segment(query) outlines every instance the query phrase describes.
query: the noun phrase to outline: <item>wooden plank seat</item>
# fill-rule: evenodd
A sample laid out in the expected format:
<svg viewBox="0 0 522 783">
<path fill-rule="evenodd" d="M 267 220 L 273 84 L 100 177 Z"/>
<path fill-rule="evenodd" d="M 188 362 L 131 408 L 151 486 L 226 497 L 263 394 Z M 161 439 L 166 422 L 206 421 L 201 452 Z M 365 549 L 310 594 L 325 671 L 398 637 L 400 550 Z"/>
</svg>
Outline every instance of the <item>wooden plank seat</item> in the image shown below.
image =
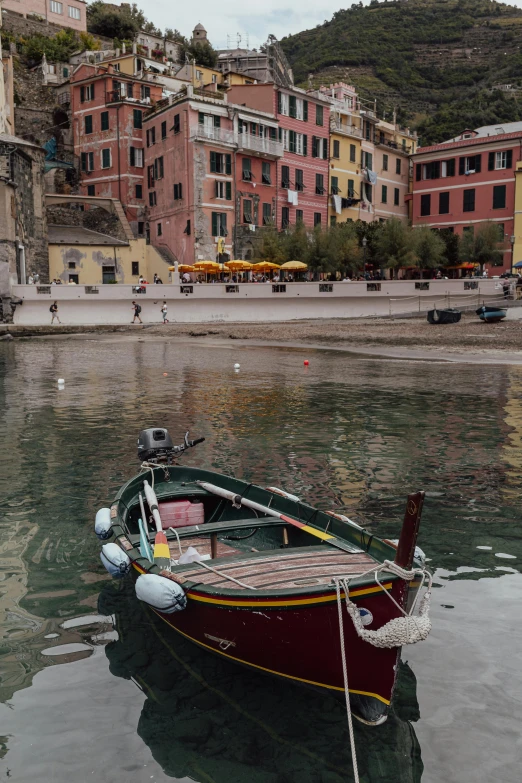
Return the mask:
<svg viewBox="0 0 522 783">
<path fill-rule="evenodd" d="M 213 587 L 231 587 L 231 580 L 226 577 L 232 577 L 251 587 L 258 589 L 287 588 L 321 584 L 328 585 L 334 576 L 351 575 L 367 571 L 376 561 L 366 553 L 350 553 L 321 546 L 316 546 L 274 551 L 252 555 L 244 554 L 227 562 L 220 562 L 220 557 L 208 562 L 215 571 L 209 571 L 198 564 L 189 564 L 183 568 L 183 577 Z M 226 557 L 234 552 L 227 547 Z M 203 553 L 200 547 L 201 538 L 197 544 L 198 551 Z"/>
<path fill-rule="evenodd" d="M 183 538 L 181 542 L 183 553 L 187 550 L 189 546 L 195 547 L 200 555 L 211 555 L 211 545 L 210 538 L 201 537 Z M 232 556 L 236 554 L 242 554 L 242 551 L 234 548 L 221 541 L 218 538 L 217 545 L 217 558 L 210 563 L 212 564 L 222 558 Z M 179 555 L 179 548 L 176 540 L 169 539 L 168 542 L 171 558 L 178 559 Z"/>
</svg>

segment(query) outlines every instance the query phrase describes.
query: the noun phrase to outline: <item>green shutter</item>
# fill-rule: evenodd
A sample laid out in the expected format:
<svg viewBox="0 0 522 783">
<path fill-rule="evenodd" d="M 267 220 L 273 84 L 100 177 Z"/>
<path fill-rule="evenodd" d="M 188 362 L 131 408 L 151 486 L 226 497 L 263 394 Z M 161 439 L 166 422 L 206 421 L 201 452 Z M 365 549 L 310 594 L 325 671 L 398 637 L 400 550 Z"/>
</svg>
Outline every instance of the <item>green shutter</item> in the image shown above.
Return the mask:
<svg viewBox="0 0 522 783">
<path fill-rule="evenodd" d="M 232 173 L 231 154 L 226 154 L 225 158 L 226 160 L 226 174 L 229 175 Z"/>
<path fill-rule="evenodd" d="M 279 90 L 277 93 L 277 110 L 280 115 L 282 112 L 282 100 L 281 93 Z"/>
<path fill-rule="evenodd" d="M 134 147 L 130 147 L 130 166 L 135 166 L 135 149 Z"/>
<path fill-rule="evenodd" d="M 491 151 L 488 156 L 488 170 L 490 171 L 494 170 L 495 164 L 495 152 Z"/>
<path fill-rule="evenodd" d="M 232 200 L 232 189 L 231 187 L 232 183 L 230 182 L 226 182 L 226 200 Z"/>
<path fill-rule="evenodd" d="M 506 153 L 506 166 L 507 170 L 512 168 L 512 150 L 508 150 Z"/>
<path fill-rule="evenodd" d="M 318 139 L 314 136 L 312 136 L 312 157 L 316 158 L 317 156 Z"/>
<path fill-rule="evenodd" d="M 348 182 L 348 196 L 349 198 L 353 198 L 355 193 L 354 186 L 354 180 L 349 179 Z"/>
<path fill-rule="evenodd" d="M 220 118 L 221 120 L 220 116 L 214 115 L 213 119 L 213 123 L 214 127 L 219 128 L 221 127 Z"/>
<path fill-rule="evenodd" d="M 204 114 L 201 112 L 199 112 L 198 115 L 198 124 L 204 124 Z"/>
<path fill-rule="evenodd" d="M 303 117 L 304 121 L 308 121 L 308 101 L 304 100 L 303 103 Z"/>
<path fill-rule="evenodd" d="M 307 156 L 307 135 L 305 134 L 303 134 L 303 155 L 306 156 Z"/>
<path fill-rule="evenodd" d="M 323 140 L 323 159 L 328 159 L 328 140 L 329 139 L 325 138 Z"/>
<path fill-rule="evenodd" d="M 289 116 L 293 118 L 296 118 L 297 113 L 296 106 L 296 97 L 291 95 L 289 97 Z"/>
<path fill-rule="evenodd" d="M 219 235 L 218 222 L 218 217 L 219 217 L 218 213 L 213 212 L 211 213 L 212 223 L 212 236 L 217 236 Z"/>
<path fill-rule="evenodd" d="M 214 172 L 214 174 L 217 170 L 216 156 L 216 152 L 214 151 L 210 151 L 210 172 Z"/>
</svg>

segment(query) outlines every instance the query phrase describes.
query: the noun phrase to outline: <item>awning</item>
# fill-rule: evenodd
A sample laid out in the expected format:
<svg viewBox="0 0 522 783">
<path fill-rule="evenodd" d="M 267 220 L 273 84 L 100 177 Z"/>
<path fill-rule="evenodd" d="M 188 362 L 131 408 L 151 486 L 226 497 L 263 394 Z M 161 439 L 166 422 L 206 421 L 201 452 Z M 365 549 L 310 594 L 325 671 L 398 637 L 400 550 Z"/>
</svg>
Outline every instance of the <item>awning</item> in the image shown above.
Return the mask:
<svg viewBox="0 0 522 783">
<path fill-rule="evenodd" d="M 238 117 L 243 121 L 249 123 L 260 124 L 267 127 L 271 127 L 276 129 L 279 127 L 278 123 L 273 120 L 259 116 L 254 116 L 242 113 L 238 113 Z"/>
<path fill-rule="evenodd" d="M 522 268 L 522 261 L 515 263 L 514 266 L 516 268 Z"/>
</svg>

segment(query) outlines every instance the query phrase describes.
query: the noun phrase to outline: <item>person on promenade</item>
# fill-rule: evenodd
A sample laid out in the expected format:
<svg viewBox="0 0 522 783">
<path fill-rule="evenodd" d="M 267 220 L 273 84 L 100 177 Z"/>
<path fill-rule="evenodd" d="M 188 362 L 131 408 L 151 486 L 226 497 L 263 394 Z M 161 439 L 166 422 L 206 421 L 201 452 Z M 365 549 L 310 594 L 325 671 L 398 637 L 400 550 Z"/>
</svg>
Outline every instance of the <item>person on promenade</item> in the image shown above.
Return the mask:
<svg viewBox="0 0 522 783">
<path fill-rule="evenodd" d="M 163 304 L 161 308 L 161 312 L 163 319 L 163 324 L 169 323 L 169 322 L 167 318 L 168 310 L 166 301 L 163 301 Z"/>
<path fill-rule="evenodd" d="M 58 308 L 57 301 L 54 301 L 50 308 L 49 307 L 52 316 L 51 319 L 51 325 L 54 323 L 55 317 L 58 322 L 60 325 L 61 323 L 58 313 Z"/>
<path fill-rule="evenodd" d="M 141 305 L 137 304 L 134 300 L 132 304 L 134 315 L 133 319 L 131 322 L 133 325 L 136 321 L 137 318 L 139 320 L 138 321 L 141 325 L 143 323 L 140 316 L 141 310 Z"/>
</svg>

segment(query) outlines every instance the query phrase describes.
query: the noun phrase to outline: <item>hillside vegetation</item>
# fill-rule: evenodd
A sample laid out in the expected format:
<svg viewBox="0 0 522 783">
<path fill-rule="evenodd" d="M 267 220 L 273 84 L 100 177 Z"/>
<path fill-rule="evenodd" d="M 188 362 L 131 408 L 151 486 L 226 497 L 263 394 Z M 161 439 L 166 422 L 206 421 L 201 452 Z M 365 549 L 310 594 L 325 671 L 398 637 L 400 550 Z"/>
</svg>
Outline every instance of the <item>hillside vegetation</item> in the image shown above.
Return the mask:
<svg viewBox="0 0 522 783">
<path fill-rule="evenodd" d="M 454 135 L 463 128 L 522 119 L 522 9 L 489 0 L 373 0 L 369 5 L 354 5 L 333 15 L 332 19 L 313 29 L 282 39 L 281 44 L 293 68 L 296 83 L 306 86 L 343 80 L 355 85 L 365 99 L 376 99 L 379 115 L 397 108 L 400 120 L 418 128 L 423 144 L 441 141 Z M 495 86 L 511 84 L 511 92 L 502 92 Z"/>
</svg>

